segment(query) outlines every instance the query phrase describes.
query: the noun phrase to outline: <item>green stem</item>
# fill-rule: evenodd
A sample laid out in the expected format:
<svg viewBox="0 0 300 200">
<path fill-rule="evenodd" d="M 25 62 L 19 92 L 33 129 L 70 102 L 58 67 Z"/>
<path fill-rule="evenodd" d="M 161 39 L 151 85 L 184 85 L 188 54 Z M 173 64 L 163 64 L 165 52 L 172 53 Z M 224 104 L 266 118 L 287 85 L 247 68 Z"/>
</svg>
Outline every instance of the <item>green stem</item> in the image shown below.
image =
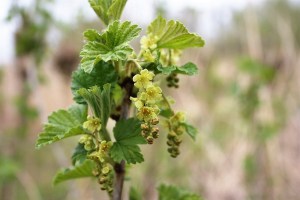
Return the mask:
<svg viewBox="0 0 300 200">
<path fill-rule="evenodd" d="M 163 99 L 165 100 L 169 109 L 172 113 L 174 116 L 175 113 L 172 108 L 169 102 L 164 94 L 162 94 Z"/>
</svg>

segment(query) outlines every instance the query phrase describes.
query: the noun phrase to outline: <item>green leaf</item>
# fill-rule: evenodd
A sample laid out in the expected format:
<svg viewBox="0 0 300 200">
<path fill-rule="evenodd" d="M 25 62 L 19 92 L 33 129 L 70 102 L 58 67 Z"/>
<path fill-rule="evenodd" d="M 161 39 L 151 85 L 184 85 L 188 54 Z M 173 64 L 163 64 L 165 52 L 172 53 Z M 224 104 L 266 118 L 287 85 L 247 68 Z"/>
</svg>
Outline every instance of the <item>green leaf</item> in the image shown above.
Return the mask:
<svg viewBox="0 0 300 200">
<path fill-rule="evenodd" d="M 186 75 L 194 75 L 198 73 L 198 69 L 196 65 L 193 63 L 189 62 L 180 67 L 176 66 L 165 66 L 159 65 L 157 66 L 157 70 L 161 72 L 162 74 L 167 75 L 171 75 L 169 74 L 174 73 Z"/>
<path fill-rule="evenodd" d="M 183 189 L 173 186 L 169 186 L 162 184 L 158 187 L 159 196 L 159 200 L 200 200 L 202 199 L 199 195 L 195 194 Z"/>
<path fill-rule="evenodd" d="M 108 25 L 110 21 L 119 20 L 123 11 L 124 8 L 127 1 L 128 0 L 89 0 L 89 2 L 91 6 L 100 19 L 104 22 L 104 24 Z"/>
<path fill-rule="evenodd" d="M 113 2 L 108 10 L 108 15 L 110 20 L 112 21 L 119 20 L 122 14 L 124 8 L 127 2 L 127 0 L 117 0 L 113 1 Z"/>
<path fill-rule="evenodd" d="M 87 30 L 83 33 L 83 34 L 87 41 L 96 41 L 100 42 L 101 40 L 101 35 L 94 29 L 89 29 Z"/>
<path fill-rule="evenodd" d="M 196 128 L 191 125 L 187 123 L 182 123 L 182 124 L 185 128 L 186 129 L 186 133 L 194 140 L 196 139 L 196 136 L 198 132 L 197 128 Z"/>
<path fill-rule="evenodd" d="M 192 76 L 190 75 L 194 75 L 198 73 L 198 69 L 196 65 L 193 63 L 189 62 L 184 65 L 180 67 L 177 67 L 176 69 L 176 73 L 181 74 L 188 75 Z"/>
<path fill-rule="evenodd" d="M 114 136 L 117 142 L 123 145 L 128 145 L 145 144 L 147 143 L 145 139 L 141 136 L 141 124 L 139 120 L 134 118 L 130 118 L 128 119 L 123 119 L 117 122 L 116 125 L 113 130 L 114 134 Z"/>
<path fill-rule="evenodd" d="M 102 61 L 97 63 L 91 73 L 87 73 L 81 68 L 77 69 L 72 75 L 72 82 L 71 87 L 74 98 L 73 98 L 77 103 L 81 104 L 85 104 L 87 102 L 76 92 L 81 88 L 89 89 L 93 86 L 99 86 L 101 89 L 105 83 L 114 83 L 118 80 L 118 76 L 112 64 L 110 64 Z"/>
<path fill-rule="evenodd" d="M 86 159 L 88 153 L 89 152 L 85 150 L 84 145 L 85 144 L 78 143 L 78 144 L 75 149 L 73 154 L 72 157 L 71 156 L 73 166 L 80 164 L 82 164 Z"/>
<path fill-rule="evenodd" d="M 101 108 L 101 122 L 104 127 L 106 127 L 107 123 L 111 113 L 111 84 L 105 84 L 101 93 L 101 98 L 100 102 Z"/>
<path fill-rule="evenodd" d="M 129 118 L 131 119 L 123 119 L 117 122 L 116 126 L 113 130 L 114 132 L 114 136 L 116 140 L 113 145 L 110 151 L 111 156 L 114 161 L 119 162 L 122 160 L 126 160 L 128 164 L 132 163 L 134 164 L 137 163 L 144 162 L 143 155 L 140 153 L 141 151 L 137 144 L 146 144 L 146 140 L 141 136 L 141 130 L 140 125 L 141 125 L 140 121 L 134 118 Z"/>
<path fill-rule="evenodd" d="M 67 110 L 59 110 L 55 112 L 52 113 L 48 118 L 48 123 L 45 124 L 42 133 L 39 134 L 38 139 L 36 144 L 36 148 L 41 148 L 41 147 L 52 143 L 63 139 L 69 137 L 85 133 L 82 127 L 82 123 L 86 120 L 87 114 L 87 106 L 83 105 L 79 105 L 77 104 L 72 106 Z"/>
<path fill-rule="evenodd" d="M 69 180 L 80 178 L 89 177 L 95 177 L 93 173 L 96 167 L 94 161 L 88 160 L 87 160 L 81 164 L 71 168 L 64 169 L 57 173 L 55 177 L 54 176 L 53 184 L 55 185 L 62 182 Z"/>
<path fill-rule="evenodd" d="M 161 73 L 165 75 L 169 75 L 177 69 L 177 67 L 175 66 L 167 66 L 163 67 L 162 65 L 158 65 L 157 68 Z"/>
<path fill-rule="evenodd" d="M 143 155 L 139 152 L 141 152 L 140 148 L 136 145 L 125 145 L 118 142 L 114 142 L 114 143 L 110 150 L 110 154 L 112 159 L 116 162 L 121 162 L 122 160 L 126 160 L 128 164 L 133 164 L 140 163 L 144 161 Z"/>
<path fill-rule="evenodd" d="M 96 35 L 95 31 L 89 31 L 84 35 L 89 40 L 84 46 L 80 53 L 81 58 L 82 56 L 81 65 L 82 68 L 85 72 L 90 73 L 96 64 L 101 60 L 106 62 L 111 60 L 113 61 L 126 60 L 129 55 L 133 52 L 133 50 L 128 43 L 139 35 L 141 28 L 138 27 L 138 25 L 133 25 L 128 20 L 122 23 L 118 21 L 114 21 L 113 23 L 108 26 L 107 30 L 100 35 Z M 97 40 L 91 41 L 92 38 Z"/>
<path fill-rule="evenodd" d="M 177 21 L 171 20 L 167 22 L 163 17 L 159 16 L 151 23 L 147 30 L 147 33 L 158 37 L 157 46 L 157 48 L 183 49 L 185 48 L 194 47 L 200 47 L 204 46 L 205 43 L 203 39 L 199 36 L 193 33 L 190 33 L 183 24 Z"/>
</svg>

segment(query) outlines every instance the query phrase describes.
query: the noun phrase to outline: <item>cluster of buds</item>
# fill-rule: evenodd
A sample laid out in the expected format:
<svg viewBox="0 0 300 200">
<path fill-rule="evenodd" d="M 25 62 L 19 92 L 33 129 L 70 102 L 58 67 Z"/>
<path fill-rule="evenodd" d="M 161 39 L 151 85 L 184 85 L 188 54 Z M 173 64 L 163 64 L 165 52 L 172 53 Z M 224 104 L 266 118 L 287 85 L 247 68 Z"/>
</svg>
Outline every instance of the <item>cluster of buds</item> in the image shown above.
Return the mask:
<svg viewBox="0 0 300 200">
<path fill-rule="evenodd" d="M 84 135 L 79 139 L 79 143 L 84 144 L 84 148 L 86 151 L 90 151 L 95 148 L 95 143 L 94 145 L 93 137 L 89 135 L 86 134 Z"/>
<path fill-rule="evenodd" d="M 137 118 L 142 121 L 141 130 L 142 128 L 142 136 L 147 140 L 149 144 L 152 144 L 155 138 L 159 137 L 158 131 L 158 127 L 153 127 L 159 123 L 158 115 L 160 111 L 157 105 L 162 99 L 162 92 L 161 88 L 153 83 L 154 73 L 144 69 L 138 74 L 133 77 L 134 84 L 139 90 L 136 98 L 131 97 L 131 99 L 137 109 Z"/>
<path fill-rule="evenodd" d="M 99 150 L 95 151 L 89 155 L 89 158 L 95 160 L 98 164 L 98 171 L 97 175 L 98 177 L 98 181 L 101 186 L 100 185 L 101 190 L 105 190 L 109 193 L 112 193 L 113 189 L 113 172 L 112 167 L 109 163 L 109 151 L 113 143 L 110 141 L 106 141 L 104 140 L 99 143 L 98 149 Z"/>
<path fill-rule="evenodd" d="M 180 154 L 179 147 L 182 141 L 182 136 L 185 130 L 185 128 L 182 124 L 185 120 L 185 114 L 182 112 L 178 112 L 172 116 L 168 121 L 169 132 L 167 136 L 167 138 L 168 152 L 170 153 L 171 157 L 176 157 Z"/>
<path fill-rule="evenodd" d="M 173 87 L 177 88 L 179 87 L 178 82 L 179 82 L 179 78 L 178 78 L 176 73 L 172 73 L 166 78 L 167 82 L 167 86 L 169 87 Z"/>
<path fill-rule="evenodd" d="M 143 36 L 141 39 L 140 44 L 141 42 L 141 57 L 145 60 L 143 61 L 150 62 L 154 62 L 157 56 L 156 51 L 154 51 L 157 47 L 157 45 L 158 37 L 153 35 L 154 34 L 148 34 L 147 36 Z"/>
</svg>

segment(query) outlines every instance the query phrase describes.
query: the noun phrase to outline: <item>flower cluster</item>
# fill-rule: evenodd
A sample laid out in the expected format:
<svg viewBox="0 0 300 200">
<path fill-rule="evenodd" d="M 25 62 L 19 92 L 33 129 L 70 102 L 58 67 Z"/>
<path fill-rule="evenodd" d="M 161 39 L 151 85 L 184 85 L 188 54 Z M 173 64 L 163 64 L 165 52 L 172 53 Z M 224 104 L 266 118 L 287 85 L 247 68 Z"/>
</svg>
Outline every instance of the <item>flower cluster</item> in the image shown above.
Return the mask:
<svg viewBox="0 0 300 200">
<path fill-rule="evenodd" d="M 95 117 L 88 116 L 87 119 L 88 120 L 83 123 L 83 128 L 84 128 L 93 133 L 97 131 L 100 131 L 101 129 L 101 122 L 99 118 Z"/>
<path fill-rule="evenodd" d="M 157 45 L 158 37 L 153 35 L 154 34 L 148 34 L 147 36 L 143 36 L 141 39 L 140 44 L 141 42 L 141 55 L 145 61 L 150 62 L 154 62 L 157 55 L 155 51 L 154 51 L 157 47 Z"/>
<path fill-rule="evenodd" d="M 176 157 L 180 154 L 179 147 L 182 141 L 182 134 L 184 133 L 185 129 L 186 128 L 182 125 L 185 121 L 185 114 L 182 112 L 178 112 L 172 116 L 168 121 L 168 124 L 169 132 L 167 136 L 167 145 L 169 146 L 168 151 L 172 157 Z"/>
<path fill-rule="evenodd" d="M 138 74 L 133 77 L 134 84 L 139 90 L 136 98 L 131 97 L 131 99 L 137 109 L 137 118 L 143 122 L 141 126 L 142 130 L 142 136 L 146 138 L 149 144 L 152 144 L 154 139 L 158 137 L 158 128 L 153 127 L 159 123 L 158 115 L 160 110 L 156 104 L 161 101 L 162 96 L 162 92 L 161 88 L 153 83 L 154 73 L 144 69 Z"/>
<path fill-rule="evenodd" d="M 103 140 L 98 145 L 98 150 L 94 151 L 93 153 L 89 154 L 89 158 L 96 161 L 98 164 L 98 174 L 97 172 L 98 177 L 98 181 L 101 186 L 101 190 L 105 190 L 109 193 L 112 193 L 113 189 L 113 172 L 112 167 L 109 163 L 110 158 L 109 157 L 109 151 L 113 143 L 111 141 L 107 141 Z"/>
</svg>

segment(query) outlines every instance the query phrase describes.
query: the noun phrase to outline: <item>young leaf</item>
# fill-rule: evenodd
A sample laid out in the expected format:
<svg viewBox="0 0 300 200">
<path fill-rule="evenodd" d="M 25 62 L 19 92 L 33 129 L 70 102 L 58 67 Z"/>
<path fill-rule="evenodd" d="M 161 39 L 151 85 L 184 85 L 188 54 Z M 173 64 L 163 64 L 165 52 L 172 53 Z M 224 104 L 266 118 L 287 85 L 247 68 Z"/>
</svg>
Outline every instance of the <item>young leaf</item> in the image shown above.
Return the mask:
<svg viewBox="0 0 300 200">
<path fill-rule="evenodd" d="M 104 23 L 104 24 L 108 25 L 110 21 L 112 21 L 119 20 L 124 8 L 127 1 L 128 0 L 89 0 L 89 2 L 91 6 L 95 12 Z"/>
<path fill-rule="evenodd" d="M 118 76 L 112 64 L 110 64 L 102 61 L 97 63 L 91 73 L 87 73 L 81 68 L 77 69 L 72 75 L 72 82 L 71 87 L 74 98 L 73 98 L 77 103 L 82 104 L 86 104 L 86 101 L 76 92 L 81 88 L 89 89 L 93 86 L 98 86 L 101 88 L 106 83 L 115 83 L 117 80 Z"/>
<path fill-rule="evenodd" d="M 146 144 L 145 140 L 141 135 L 140 121 L 136 119 L 132 118 L 130 118 L 130 119 L 118 121 L 113 131 L 114 131 L 114 135 L 116 140 L 113 145 L 110 151 L 111 156 L 114 161 L 119 162 L 122 160 L 126 160 L 128 164 L 132 163 L 134 164 L 137 163 L 144 162 L 143 155 L 140 153 L 141 151 L 137 144 Z"/>
<path fill-rule="evenodd" d="M 39 134 L 38 139 L 36 143 L 36 148 L 41 148 L 41 147 L 63 139 L 69 137 L 85 133 L 82 127 L 82 123 L 86 120 L 87 114 L 87 108 L 85 105 L 81 105 L 75 104 L 77 105 L 72 106 L 67 110 L 60 110 L 52 113 L 48 118 L 48 123 L 45 124 L 42 133 Z"/>
<path fill-rule="evenodd" d="M 183 24 L 177 21 L 172 20 L 167 22 L 163 17 L 159 16 L 151 23 L 147 30 L 147 34 L 152 34 L 158 38 L 157 44 L 157 48 L 183 49 L 185 48 L 194 47 L 200 47 L 204 46 L 205 43 L 203 39 L 199 36 L 193 33 L 190 33 Z"/>
<path fill-rule="evenodd" d="M 133 25 L 128 21 L 122 23 L 118 21 L 116 21 L 109 25 L 106 31 L 102 33 L 99 37 L 95 35 L 95 33 L 90 32 L 86 33 L 87 37 L 90 38 L 94 37 L 99 38 L 97 41 L 88 41 L 84 46 L 80 53 L 81 58 L 82 56 L 81 65 L 82 68 L 85 72 L 90 73 L 96 64 L 101 60 L 106 62 L 110 60 L 115 61 L 122 60 L 126 60 L 129 55 L 133 52 L 133 50 L 128 43 L 133 39 L 138 36 L 141 30 L 137 25 Z"/>
<path fill-rule="evenodd" d="M 124 8 L 127 2 L 127 0 L 114 0 L 109 9 L 108 8 L 108 13 L 107 13 L 109 17 L 110 21 L 112 21 L 119 20 L 122 14 Z"/>
<path fill-rule="evenodd" d="M 90 160 L 87 160 L 81 164 L 71 168 L 64 169 L 57 173 L 55 177 L 54 176 L 53 184 L 55 185 L 64 181 L 70 180 L 73 179 L 88 177 L 95 177 L 95 175 L 93 173 L 96 167 L 94 162 Z"/>
<path fill-rule="evenodd" d="M 159 196 L 159 200 L 174 200 L 172 199 L 181 200 L 200 200 L 202 199 L 199 195 L 191 193 L 190 192 L 180 188 L 172 186 L 169 186 L 162 184 L 158 187 Z"/>
<path fill-rule="evenodd" d="M 78 143 L 78 144 L 75 149 L 73 154 L 72 157 L 71 156 L 73 166 L 80 164 L 82 164 L 86 159 L 88 153 L 89 152 L 85 150 L 84 145 L 85 144 Z"/>
<path fill-rule="evenodd" d="M 101 120 L 102 127 L 106 127 L 107 122 L 109 118 L 111 111 L 111 84 L 108 83 L 104 85 L 102 91 L 99 86 L 94 86 L 89 89 L 82 88 L 78 90 L 78 94 L 82 96 L 92 109 L 96 117 L 100 118 Z"/>
</svg>

